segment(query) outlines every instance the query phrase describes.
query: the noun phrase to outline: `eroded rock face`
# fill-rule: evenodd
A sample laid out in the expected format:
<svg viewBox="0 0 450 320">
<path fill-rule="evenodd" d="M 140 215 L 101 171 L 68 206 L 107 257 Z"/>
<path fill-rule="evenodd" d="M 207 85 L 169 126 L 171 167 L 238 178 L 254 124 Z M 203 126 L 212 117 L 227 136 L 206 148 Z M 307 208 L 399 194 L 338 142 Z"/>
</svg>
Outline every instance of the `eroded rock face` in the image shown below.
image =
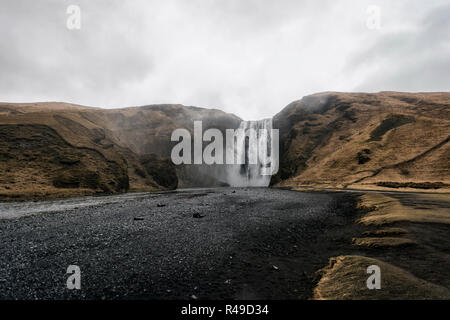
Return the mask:
<svg viewBox="0 0 450 320">
<path fill-rule="evenodd" d="M 377 188 L 381 186 L 398 185 L 410 186 L 419 185 L 424 182 L 431 182 L 438 186 L 448 185 L 450 178 L 450 145 L 448 141 L 450 133 L 450 93 L 432 93 L 420 94 L 389 92 L 382 92 L 373 94 L 359 93 L 340 93 L 330 92 L 311 95 L 290 104 L 274 117 L 274 127 L 280 129 L 280 169 L 277 175 L 272 178 L 271 185 L 298 187 L 305 186 L 320 187 Z"/>
</svg>

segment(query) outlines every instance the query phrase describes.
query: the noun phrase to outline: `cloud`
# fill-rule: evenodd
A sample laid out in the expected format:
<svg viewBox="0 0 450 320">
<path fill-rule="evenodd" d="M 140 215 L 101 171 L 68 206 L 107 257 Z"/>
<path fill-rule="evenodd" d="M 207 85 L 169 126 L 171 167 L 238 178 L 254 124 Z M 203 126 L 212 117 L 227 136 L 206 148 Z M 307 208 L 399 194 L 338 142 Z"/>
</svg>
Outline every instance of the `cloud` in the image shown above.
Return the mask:
<svg viewBox="0 0 450 320">
<path fill-rule="evenodd" d="M 130 1 L 80 0 L 61 1 L 51 0 L 33 1 L 20 0 L 0 3 L 0 101 L 64 101 L 102 107 L 119 107 L 157 103 L 178 103 L 215 108 L 234 113 L 246 119 L 258 119 L 272 116 L 288 103 L 305 95 L 320 91 L 377 91 L 381 90 L 434 91 L 448 90 L 449 78 L 449 6 L 443 1 L 426 2 L 417 0 L 379 1 L 245 0 L 206 0 Z M 83 23 L 80 30 L 69 31 L 66 27 L 66 7 L 72 4 L 80 5 Z M 382 30 L 370 30 L 366 28 L 367 8 L 371 3 L 381 7 Z"/>
<path fill-rule="evenodd" d="M 368 91 L 396 90 L 401 91 L 448 91 L 450 84 L 450 39 L 448 35 L 450 28 L 450 5 L 446 4 L 436 8 L 423 17 L 412 27 L 400 31 L 388 33 L 373 43 L 367 50 L 360 52 L 351 60 L 346 69 L 349 73 L 353 69 L 358 70 L 367 66 L 372 67 L 372 72 L 367 73 L 361 84 L 357 86 L 357 90 Z"/>
</svg>

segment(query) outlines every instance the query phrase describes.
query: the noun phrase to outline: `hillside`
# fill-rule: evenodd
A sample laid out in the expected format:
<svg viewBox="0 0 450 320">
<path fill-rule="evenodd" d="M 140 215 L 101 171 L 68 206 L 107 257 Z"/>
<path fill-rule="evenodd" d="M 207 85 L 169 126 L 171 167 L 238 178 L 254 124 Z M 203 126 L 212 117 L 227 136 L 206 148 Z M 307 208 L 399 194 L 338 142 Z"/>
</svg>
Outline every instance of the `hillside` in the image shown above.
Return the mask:
<svg viewBox="0 0 450 320">
<path fill-rule="evenodd" d="M 172 131 L 177 128 L 186 128 L 192 132 L 194 120 L 203 120 L 203 129 L 218 128 L 222 131 L 240 126 L 241 118 L 218 110 L 176 105 L 154 105 L 116 109 L 102 109 L 64 103 L 51 102 L 45 103 L 0 104 L 0 199 L 41 198 L 132 191 L 149 191 L 173 189 L 177 187 L 200 187 L 225 186 L 226 166 L 188 165 L 174 167 L 169 158 L 172 147 L 176 142 L 169 141 Z M 280 170 L 272 179 L 271 186 L 300 189 L 342 188 L 446 192 L 450 191 L 450 93 L 412 93 L 382 92 L 374 94 L 326 92 L 307 96 L 290 104 L 274 117 L 274 127 L 280 129 Z"/>
<path fill-rule="evenodd" d="M 382 92 L 373 94 L 363 93 L 347 93 L 327 92 L 307 96 L 300 100 L 290 104 L 274 117 L 274 127 L 280 129 L 280 169 L 277 175 L 272 178 L 271 184 L 280 187 L 290 187 L 298 189 L 319 188 L 343 188 L 448 192 L 450 185 L 450 93 L 414 93 Z"/>
<path fill-rule="evenodd" d="M 176 168 L 169 159 L 171 147 L 170 134 L 175 128 L 184 128 L 191 129 L 194 120 L 203 120 L 204 127 L 237 127 L 241 119 L 220 111 L 175 105 L 159 105 L 109 110 L 55 102 L 56 103 L 0 104 L 0 199 L 19 199 L 68 196 L 131 191 L 151 191 L 173 189 L 180 185 L 195 185 L 196 180 L 206 180 L 202 176 L 191 174 L 192 168 Z"/>
</svg>

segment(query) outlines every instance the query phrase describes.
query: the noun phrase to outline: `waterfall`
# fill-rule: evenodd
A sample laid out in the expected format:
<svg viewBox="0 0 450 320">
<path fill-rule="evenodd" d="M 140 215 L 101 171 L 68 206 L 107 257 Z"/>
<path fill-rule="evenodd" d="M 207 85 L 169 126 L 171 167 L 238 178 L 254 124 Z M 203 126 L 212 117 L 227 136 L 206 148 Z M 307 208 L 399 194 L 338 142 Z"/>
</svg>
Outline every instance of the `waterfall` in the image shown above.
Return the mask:
<svg viewBox="0 0 450 320">
<path fill-rule="evenodd" d="M 239 164 L 229 165 L 227 171 L 227 179 L 230 185 L 236 187 L 266 187 L 270 184 L 271 175 L 267 174 L 268 170 L 278 159 L 274 157 L 272 135 L 272 118 L 256 121 L 242 121 L 235 135 L 236 141 L 236 145 L 233 151 L 237 159 L 245 159 L 244 164 Z M 270 160 L 269 166 L 263 164 L 258 156 L 258 150 L 267 156 Z"/>
</svg>

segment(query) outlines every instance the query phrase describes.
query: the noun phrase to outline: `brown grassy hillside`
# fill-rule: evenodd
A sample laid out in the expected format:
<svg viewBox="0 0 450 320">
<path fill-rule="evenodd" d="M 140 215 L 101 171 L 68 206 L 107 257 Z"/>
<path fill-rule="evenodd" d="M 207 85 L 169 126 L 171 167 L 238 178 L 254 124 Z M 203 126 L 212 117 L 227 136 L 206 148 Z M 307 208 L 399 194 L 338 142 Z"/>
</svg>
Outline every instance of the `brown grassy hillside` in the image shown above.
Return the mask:
<svg viewBox="0 0 450 320">
<path fill-rule="evenodd" d="M 311 95 L 290 104 L 274 117 L 274 126 L 280 129 L 280 171 L 272 180 L 272 184 L 297 188 L 340 188 L 433 191 L 448 192 L 450 185 L 450 93 L 414 93 L 382 92 L 373 94 L 363 93 L 347 93 L 328 92 Z"/>
<path fill-rule="evenodd" d="M 129 182 L 125 167 L 118 162 L 108 159 L 100 152 L 93 148 L 76 146 L 69 143 L 65 140 L 52 128 L 46 125 L 36 124 L 0 124 L 0 194 L 2 198 L 36 197 L 73 195 L 83 195 L 102 192 L 107 193 L 122 192 L 128 190 Z"/>
<path fill-rule="evenodd" d="M 104 109 L 55 102 L 20 104 L 0 103 L 0 198 L 38 197 L 117 192 L 132 190 L 153 190 L 172 189 L 178 186 L 224 185 L 220 178 L 224 168 L 186 166 L 174 167 L 168 159 L 173 144 L 169 136 L 175 128 L 186 128 L 192 131 L 193 120 L 203 120 L 204 130 L 212 127 L 221 129 L 238 128 L 241 119 L 218 110 L 174 105 L 156 105 L 119 109 Z M 274 126 L 280 129 L 280 171 L 272 180 L 272 185 L 299 188 L 343 188 L 432 191 L 449 192 L 450 178 L 450 93 L 410 93 L 382 92 L 377 94 L 328 92 L 308 96 L 289 105 L 274 117 Z"/>
<path fill-rule="evenodd" d="M 167 158 L 171 151 L 170 133 L 177 128 L 191 128 L 194 120 L 202 120 L 205 126 L 223 127 L 237 126 L 240 121 L 237 117 L 218 111 L 178 105 L 160 105 L 108 110 L 54 102 L 56 103 L 0 104 L 0 198 L 5 199 L 35 198 L 121 192 L 131 190 L 156 190 L 173 189 L 177 187 L 178 180 L 174 165 Z"/>
</svg>

